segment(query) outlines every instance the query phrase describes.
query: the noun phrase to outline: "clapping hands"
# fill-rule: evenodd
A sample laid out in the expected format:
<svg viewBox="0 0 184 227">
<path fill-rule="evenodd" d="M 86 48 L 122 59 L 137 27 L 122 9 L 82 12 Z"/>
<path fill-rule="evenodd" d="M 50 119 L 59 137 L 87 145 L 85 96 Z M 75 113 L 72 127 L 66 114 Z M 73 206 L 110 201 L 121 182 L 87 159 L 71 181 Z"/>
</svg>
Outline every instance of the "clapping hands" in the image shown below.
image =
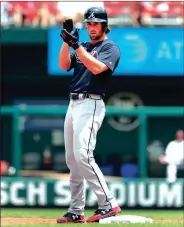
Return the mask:
<svg viewBox="0 0 184 227">
<path fill-rule="evenodd" d="M 73 23 L 72 19 L 68 19 L 63 22 L 63 30 L 62 28 L 61 33 L 60 35 L 64 42 L 66 43 L 75 50 L 78 48 L 79 48 L 79 29 L 75 29 L 75 31 L 73 31 Z"/>
</svg>

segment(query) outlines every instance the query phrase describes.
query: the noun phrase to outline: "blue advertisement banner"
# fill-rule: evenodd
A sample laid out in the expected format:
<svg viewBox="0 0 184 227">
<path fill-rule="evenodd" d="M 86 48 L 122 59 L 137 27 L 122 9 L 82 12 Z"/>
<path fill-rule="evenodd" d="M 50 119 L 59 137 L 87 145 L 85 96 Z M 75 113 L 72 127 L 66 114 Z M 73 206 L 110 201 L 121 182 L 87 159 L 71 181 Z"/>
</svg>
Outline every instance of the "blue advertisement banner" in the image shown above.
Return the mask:
<svg viewBox="0 0 184 227">
<path fill-rule="evenodd" d="M 118 66 L 113 75 L 121 76 L 125 75 L 148 76 L 150 75 L 155 76 L 184 76 L 184 41 L 183 43 L 184 36 L 184 32 L 182 28 L 124 28 L 112 28 L 110 33 L 108 34 L 108 38 L 114 42 L 120 47 L 121 53 L 121 58 Z M 60 28 L 53 27 L 48 30 L 48 73 L 53 76 L 72 75 L 73 69 L 69 72 L 64 71 L 59 68 L 58 61 L 59 52 L 62 45 L 62 40 L 60 37 Z M 80 42 L 89 41 L 89 37 L 85 28 L 80 30 Z"/>
</svg>

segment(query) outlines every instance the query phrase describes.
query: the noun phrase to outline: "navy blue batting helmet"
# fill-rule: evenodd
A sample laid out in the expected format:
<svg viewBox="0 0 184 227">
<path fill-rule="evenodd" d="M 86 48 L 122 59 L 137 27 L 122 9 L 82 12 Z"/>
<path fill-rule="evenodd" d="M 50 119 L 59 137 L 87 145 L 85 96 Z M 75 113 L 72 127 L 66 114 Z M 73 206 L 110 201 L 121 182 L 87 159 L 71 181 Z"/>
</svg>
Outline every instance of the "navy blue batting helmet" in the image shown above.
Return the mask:
<svg viewBox="0 0 184 227">
<path fill-rule="evenodd" d="M 110 30 L 108 27 L 108 20 L 107 13 L 105 9 L 101 7 L 92 7 L 90 8 L 85 12 L 84 17 L 84 21 L 82 22 L 94 22 L 103 23 L 103 27 L 106 31 L 107 34 Z"/>
</svg>

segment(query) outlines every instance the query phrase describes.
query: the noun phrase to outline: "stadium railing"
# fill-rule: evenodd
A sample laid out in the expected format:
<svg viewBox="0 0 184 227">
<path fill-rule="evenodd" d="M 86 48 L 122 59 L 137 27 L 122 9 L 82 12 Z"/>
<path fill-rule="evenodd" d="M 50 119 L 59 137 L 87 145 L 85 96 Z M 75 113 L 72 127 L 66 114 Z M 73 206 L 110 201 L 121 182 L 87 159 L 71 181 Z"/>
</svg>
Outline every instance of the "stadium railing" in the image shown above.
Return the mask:
<svg viewBox="0 0 184 227">
<path fill-rule="evenodd" d="M 147 168 L 144 167 L 147 166 L 147 121 L 148 117 L 180 117 L 184 116 L 184 107 L 139 107 L 131 109 L 124 108 L 118 107 L 106 106 L 106 117 L 115 116 L 137 116 L 140 122 L 139 129 L 138 139 L 139 143 L 138 147 L 139 167 L 140 177 L 144 178 L 147 177 Z M 65 116 L 68 107 L 66 106 L 59 107 L 41 106 L 24 107 L 20 106 L 1 106 L 0 111 L 1 115 L 8 115 L 12 116 L 13 120 L 12 127 L 12 143 L 13 164 L 16 169 L 16 174 L 18 177 L 21 169 L 21 160 L 20 158 L 22 153 L 21 142 L 21 132 L 19 129 L 19 122 L 21 115 L 60 115 Z"/>
</svg>

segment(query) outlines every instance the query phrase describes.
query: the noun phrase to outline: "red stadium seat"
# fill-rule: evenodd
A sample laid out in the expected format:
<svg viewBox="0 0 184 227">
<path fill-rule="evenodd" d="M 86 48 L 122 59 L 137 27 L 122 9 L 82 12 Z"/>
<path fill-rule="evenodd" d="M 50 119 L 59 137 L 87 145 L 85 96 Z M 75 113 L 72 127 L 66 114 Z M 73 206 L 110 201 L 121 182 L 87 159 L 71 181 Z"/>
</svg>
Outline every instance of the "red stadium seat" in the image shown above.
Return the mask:
<svg viewBox="0 0 184 227">
<path fill-rule="evenodd" d="M 39 16 L 38 13 L 38 11 L 37 2 L 27 2 L 26 6 L 25 7 L 25 13 L 26 19 L 29 23 L 30 22 L 35 18 Z"/>
<path fill-rule="evenodd" d="M 142 14 L 142 16 L 155 18 L 160 17 L 158 18 L 167 17 L 176 17 L 176 18 L 180 17 L 184 18 L 184 1 L 171 2 L 173 1 L 139 1 L 141 2 L 127 1 L 123 2 L 117 1 L 112 2 L 110 1 L 104 1 L 104 6 L 107 11 L 108 17 L 112 18 L 114 17 L 123 16 L 135 18 Z M 15 13 L 23 15 L 25 20 L 29 22 L 33 21 L 36 17 L 38 21 L 41 19 L 38 17 L 42 17 L 52 18 L 57 17 L 61 12 L 57 8 L 57 1 L 55 2 L 41 1 L 43 2 L 35 1 L 8 1 L 13 7 L 8 11 L 10 16 L 13 16 Z"/>
<path fill-rule="evenodd" d="M 169 6 L 171 10 L 171 13 L 176 16 L 184 17 L 184 2 L 182 1 L 178 2 L 168 2 Z"/>
<path fill-rule="evenodd" d="M 107 11 L 109 17 L 113 17 L 122 15 L 127 14 L 125 15 L 132 13 L 134 9 L 134 7 L 136 3 L 137 2 L 110 2 L 106 1 L 108 2 L 104 2 L 104 6 Z"/>
</svg>

